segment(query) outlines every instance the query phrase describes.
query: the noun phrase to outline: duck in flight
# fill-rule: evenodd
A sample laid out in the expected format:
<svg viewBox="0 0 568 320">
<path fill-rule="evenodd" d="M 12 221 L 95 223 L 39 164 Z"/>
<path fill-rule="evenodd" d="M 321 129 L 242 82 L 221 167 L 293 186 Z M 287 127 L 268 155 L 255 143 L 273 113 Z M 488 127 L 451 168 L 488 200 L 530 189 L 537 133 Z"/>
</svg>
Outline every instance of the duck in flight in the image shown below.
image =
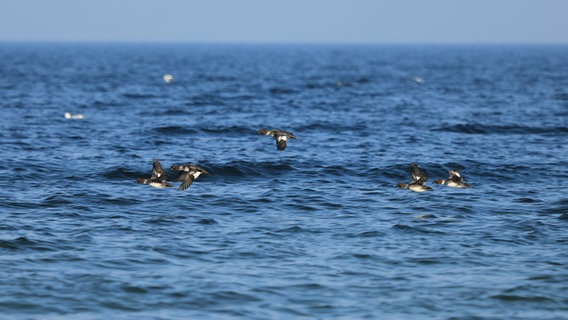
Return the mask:
<svg viewBox="0 0 568 320">
<path fill-rule="evenodd" d="M 189 164 L 177 165 L 172 165 L 170 169 L 171 170 L 180 172 L 174 181 L 182 181 L 181 185 L 179 186 L 178 191 L 182 191 L 188 188 L 193 182 L 196 179 L 202 174 L 210 174 L 206 170 L 199 166 L 188 163 Z"/>
<path fill-rule="evenodd" d="M 295 135 L 294 134 L 289 132 L 283 131 L 277 129 L 267 130 L 263 128 L 258 131 L 257 130 L 257 134 L 266 135 L 270 137 L 275 139 L 276 141 L 277 150 L 281 151 L 285 149 L 287 145 L 287 140 L 290 139 L 297 139 Z"/>
<path fill-rule="evenodd" d="M 144 184 L 149 185 L 156 188 L 160 188 L 171 187 L 172 185 L 165 180 L 167 180 L 167 176 L 162 167 L 160 163 L 157 159 L 153 159 L 152 175 L 149 179 L 137 178 L 136 182 L 140 184 Z"/>
<path fill-rule="evenodd" d="M 443 180 L 441 179 L 437 179 L 432 183 L 435 184 L 440 184 L 455 188 L 466 188 L 470 187 L 470 185 L 464 182 L 463 178 L 461 176 L 460 172 L 457 170 L 453 170 L 449 169 L 449 175 L 448 179 Z"/>
<path fill-rule="evenodd" d="M 416 164 L 412 162 L 410 172 L 411 178 L 411 182 L 408 184 L 403 183 L 399 183 L 395 186 L 402 189 L 409 189 L 415 192 L 421 192 L 433 190 L 432 188 L 424 185 L 428 178 L 427 173 L 419 168 Z"/>
</svg>

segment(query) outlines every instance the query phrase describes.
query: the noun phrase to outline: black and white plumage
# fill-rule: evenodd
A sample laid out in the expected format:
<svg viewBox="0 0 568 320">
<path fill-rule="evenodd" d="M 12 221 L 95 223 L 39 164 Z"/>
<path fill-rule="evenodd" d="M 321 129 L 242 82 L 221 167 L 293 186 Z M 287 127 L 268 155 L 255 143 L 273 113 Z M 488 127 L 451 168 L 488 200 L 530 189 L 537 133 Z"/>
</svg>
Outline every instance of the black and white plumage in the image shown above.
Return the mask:
<svg viewBox="0 0 568 320">
<path fill-rule="evenodd" d="M 455 188 L 466 188 L 470 187 L 470 185 L 464 182 L 463 178 L 461 176 L 460 172 L 457 170 L 453 170 L 449 169 L 449 175 L 448 179 L 442 180 L 444 179 L 437 179 L 432 183 L 436 184 L 440 184 Z"/>
<path fill-rule="evenodd" d="M 172 165 L 170 169 L 171 170 L 180 172 L 174 181 L 182 181 L 181 185 L 179 186 L 178 191 L 182 191 L 188 188 L 193 182 L 197 178 L 202 174 L 210 174 L 206 170 L 199 166 L 187 163 L 189 164 L 177 165 Z"/>
<path fill-rule="evenodd" d="M 418 183 L 422 184 L 426 182 L 428 180 L 428 176 L 427 173 L 419 168 L 416 163 L 412 162 L 410 171 L 411 177 L 411 183 Z"/>
<path fill-rule="evenodd" d="M 276 129 L 268 130 L 263 128 L 258 131 L 257 130 L 257 134 L 266 135 L 276 140 L 276 142 L 277 150 L 281 151 L 285 149 L 287 145 L 287 140 L 290 139 L 297 139 L 297 137 L 292 133 Z"/>
<path fill-rule="evenodd" d="M 142 184 L 146 184 L 156 188 L 160 188 L 171 187 L 172 185 L 166 181 L 167 179 L 167 175 L 164 171 L 160 163 L 157 159 L 153 159 L 152 175 L 149 179 L 137 178 L 136 182 Z"/>
<path fill-rule="evenodd" d="M 404 189 L 408 189 L 415 192 L 421 192 L 433 190 L 432 188 L 424 185 L 428 178 L 427 173 L 419 168 L 416 164 L 412 162 L 410 170 L 411 182 L 407 184 L 403 183 L 397 183 L 396 187 Z"/>
</svg>

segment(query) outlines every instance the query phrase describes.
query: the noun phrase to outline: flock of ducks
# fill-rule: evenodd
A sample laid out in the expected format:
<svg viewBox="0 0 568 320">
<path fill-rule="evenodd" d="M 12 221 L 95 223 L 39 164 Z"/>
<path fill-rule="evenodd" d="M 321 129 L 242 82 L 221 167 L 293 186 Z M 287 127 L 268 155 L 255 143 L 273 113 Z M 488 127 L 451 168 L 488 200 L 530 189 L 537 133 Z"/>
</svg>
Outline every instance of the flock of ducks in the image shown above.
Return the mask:
<svg viewBox="0 0 568 320">
<path fill-rule="evenodd" d="M 430 187 L 423 184 L 428 180 L 428 176 L 425 171 L 421 170 L 416 163 L 412 163 L 410 170 L 411 182 L 407 184 L 405 183 L 399 183 L 395 186 L 402 189 L 408 189 L 415 192 L 421 192 L 434 190 Z M 447 185 L 445 186 L 456 188 L 467 188 L 471 186 L 469 184 L 465 183 L 458 170 L 450 170 L 448 179 L 437 179 L 432 183 L 436 184 Z"/>
<path fill-rule="evenodd" d="M 188 188 L 193 182 L 197 178 L 202 174 L 209 174 L 206 170 L 199 166 L 188 163 L 189 164 L 175 165 L 170 166 L 170 170 L 179 172 L 178 176 L 173 181 L 182 181 L 177 191 L 182 191 Z M 153 159 L 152 175 L 149 179 L 139 178 L 135 182 L 148 185 L 157 188 L 173 187 L 167 180 L 168 177 L 158 159 Z"/>
<path fill-rule="evenodd" d="M 177 191 L 182 191 L 186 189 L 202 174 L 209 174 L 206 170 L 199 166 L 188 163 L 180 165 L 171 165 L 170 170 L 180 172 L 173 181 L 182 181 Z M 428 179 L 427 173 L 419 168 L 416 163 L 411 163 L 410 173 L 411 179 L 410 183 L 397 183 L 396 188 L 407 189 L 416 192 L 432 191 L 433 189 L 425 184 Z M 153 165 L 151 177 L 147 179 L 143 178 L 139 178 L 135 181 L 140 184 L 145 184 L 157 188 L 173 187 L 167 180 L 168 177 L 159 161 L 153 158 Z M 256 134 L 269 136 L 276 141 L 277 150 L 282 151 L 286 148 L 288 139 L 297 139 L 297 137 L 292 133 L 276 129 L 269 130 L 263 129 L 259 129 Z M 436 179 L 433 183 L 455 188 L 469 188 L 469 184 L 465 183 L 458 170 L 449 170 L 449 177 L 446 179 Z"/>
<path fill-rule="evenodd" d="M 177 165 L 171 165 L 170 170 L 179 172 L 178 176 L 173 181 L 182 181 L 177 191 L 182 191 L 188 188 L 193 182 L 196 179 L 202 174 L 209 174 L 206 170 L 199 166 L 188 163 L 187 164 Z M 137 178 L 136 182 L 140 184 L 145 184 L 157 188 L 173 187 L 167 180 L 168 177 L 158 159 L 153 159 L 152 175 L 149 179 L 141 178 Z M 276 144 L 277 150 L 281 151 L 286 148 L 288 139 L 297 139 L 297 137 L 292 133 L 276 129 L 269 130 L 261 129 L 256 134 L 266 135 L 276 140 Z"/>
</svg>

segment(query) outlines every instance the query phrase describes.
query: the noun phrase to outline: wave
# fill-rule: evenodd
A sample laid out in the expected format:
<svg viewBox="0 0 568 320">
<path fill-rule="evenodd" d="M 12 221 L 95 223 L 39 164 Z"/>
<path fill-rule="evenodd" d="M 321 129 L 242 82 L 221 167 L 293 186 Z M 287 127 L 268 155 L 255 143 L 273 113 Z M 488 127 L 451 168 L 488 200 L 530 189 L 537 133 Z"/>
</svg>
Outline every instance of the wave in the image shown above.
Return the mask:
<svg viewBox="0 0 568 320">
<path fill-rule="evenodd" d="M 272 87 L 268 89 L 269 93 L 273 95 L 277 95 L 294 94 L 299 92 L 297 90 L 285 87 Z"/>
<path fill-rule="evenodd" d="M 251 135 L 256 132 L 256 128 L 240 126 L 233 125 L 231 126 L 212 126 L 194 127 L 175 125 L 171 125 L 167 126 L 162 126 L 153 128 L 152 131 L 160 134 L 160 136 L 166 135 L 193 135 L 202 132 L 212 134 L 232 135 Z"/>
<path fill-rule="evenodd" d="M 233 181 L 236 176 L 242 178 L 246 177 L 250 178 L 269 177 L 279 176 L 288 174 L 296 169 L 288 164 L 282 163 L 260 162 L 238 161 L 232 161 L 225 164 L 218 164 L 202 162 L 199 165 L 206 169 L 211 175 L 203 177 L 206 179 L 222 179 L 220 180 L 228 179 Z M 151 174 L 150 170 L 151 168 L 150 164 L 147 164 L 147 170 L 143 171 L 120 167 L 115 167 L 102 172 L 102 177 L 106 180 L 114 180 L 121 181 L 128 180 L 134 182 L 137 177 L 149 177 Z M 178 172 L 168 170 L 169 165 L 163 165 L 165 171 L 171 181 L 177 176 Z M 139 167 L 146 169 L 142 164 Z"/>
<path fill-rule="evenodd" d="M 103 173 L 102 176 L 107 179 L 112 180 L 137 179 L 135 178 L 139 177 L 143 177 L 148 176 L 150 175 L 149 171 L 147 172 L 143 172 L 131 171 L 127 169 L 119 167 L 117 167 Z M 150 170 L 151 166 L 149 164 L 148 167 Z"/>
<path fill-rule="evenodd" d="M 49 251 L 53 251 L 66 250 L 73 249 L 73 244 L 66 240 L 52 240 L 48 237 L 40 238 L 33 240 L 28 237 L 22 236 L 14 239 L 0 239 L 0 248 L 3 249 L 18 251 L 23 250 L 38 251 L 42 252 Z"/>
<path fill-rule="evenodd" d="M 295 129 L 299 132 L 307 132 L 311 131 L 326 132 L 331 132 L 333 133 L 349 131 L 366 131 L 368 126 L 366 123 L 358 122 L 352 122 L 349 124 L 345 124 L 340 118 L 336 124 L 336 122 L 324 121 L 314 122 L 299 126 Z"/>
<path fill-rule="evenodd" d="M 4 239 L 0 240 L 0 248 L 12 250 L 17 250 L 36 245 L 35 244 L 35 243 L 27 238 L 22 236 L 15 239 L 10 240 Z"/>
<path fill-rule="evenodd" d="M 568 133 L 568 127 L 532 127 L 517 125 L 495 125 L 473 124 L 455 124 L 457 125 L 445 126 L 432 129 L 432 131 L 461 133 L 470 134 L 553 134 Z"/>
<path fill-rule="evenodd" d="M 123 93 L 122 96 L 126 98 L 133 99 L 146 99 L 157 98 L 158 96 L 150 94 L 134 93 Z"/>
<path fill-rule="evenodd" d="M 207 170 L 216 176 L 233 177 L 243 177 L 248 176 L 252 177 L 282 175 L 294 170 L 295 170 L 292 166 L 283 163 L 261 162 L 237 161 L 233 161 L 226 164 L 220 165 L 207 165 Z"/>
<path fill-rule="evenodd" d="M 178 116 L 191 115 L 191 109 L 178 107 L 167 107 L 165 108 L 155 108 L 147 110 L 141 111 L 139 116 L 151 118 L 162 116 Z"/>
<path fill-rule="evenodd" d="M 207 133 L 216 134 L 218 134 L 227 135 L 229 131 L 231 135 L 251 135 L 256 133 L 256 129 L 254 128 L 242 126 L 233 125 L 231 126 L 221 126 L 202 128 L 200 130 Z"/>
<path fill-rule="evenodd" d="M 163 135 L 188 135 L 195 134 L 198 132 L 195 130 L 187 127 L 174 125 L 172 126 L 165 126 L 153 128 L 152 131 L 159 133 Z"/>
<path fill-rule="evenodd" d="M 197 96 L 191 98 L 190 100 L 185 103 L 186 104 L 184 105 L 197 107 L 202 106 L 225 106 L 225 103 L 220 99 L 218 95 L 208 94 L 205 94 Z"/>
<path fill-rule="evenodd" d="M 235 125 L 229 126 L 224 126 L 196 127 L 192 127 L 176 125 L 172 125 L 168 126 L 162 126 L 154 128 L 151 130 L 162 135 L 192 135 L 196 134 L 200 132 L 211 134 L 220 134 L 225 136 L 229 133 L 232 135 L 254 135 L 258 129 L 247 126 L 239 126 Z"/>
<path fill-rule="evenodd" d="M 405 224 L 397 223 L 398 224 L 394 224 L 391 228 L 395 230 L 408 233 L 421 234 L 447 234 L 444 232 L 424 227 L 417 226 Z"/>
</svg>

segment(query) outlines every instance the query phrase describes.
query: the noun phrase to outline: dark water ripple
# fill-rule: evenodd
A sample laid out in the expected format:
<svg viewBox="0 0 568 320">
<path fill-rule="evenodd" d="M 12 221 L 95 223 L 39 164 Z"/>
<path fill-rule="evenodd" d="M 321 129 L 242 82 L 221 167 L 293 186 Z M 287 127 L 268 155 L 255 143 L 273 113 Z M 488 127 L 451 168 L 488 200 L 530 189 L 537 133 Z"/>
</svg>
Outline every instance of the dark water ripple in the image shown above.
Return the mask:
<svg viewBox="0 0 568 320">
<path fill-rule="evenodd" d="M 515 125 L 496 126 L 477 124 L 457 124 L 452 126 L 436 128 L 432 131 L 455 132 L 459 133 L 476 134 L 543 134 L 560 135 L 568 133 L 568 127 L 564 126 L 558 127 L 530 127 Z"/>
<path fill-rule="evenodd" d="M 168 319 L 191 318 L 222 319 L 358 318 L 383 319 L 564 319 L 568 311 L 567 287 L 568 163 L 567 48 L 562 46 L 519 47 L 365 46 L 110 45 L 0 44 L 0 92 L 3 117 L 0 126 L 2 148 L 0 202 L 0 315 L 10 319 Z M 137 177 L 150 177 L 152 158 L 159 158 L 171 180 L 178 173 L 167 170 L 173 163 L 198 163 L 212 174 L 198 178 L 188 190 L 156 189 L 134 183 Z M 393 187 L 399 182 L 408 182 L 409 163 L 416 162 L 434 179 L 447 177 L 449 169 L 459 169 L 472 189 L 456 189 L 433 185 L 434 191 L 419 194 Z M 298 135 L 284 152 L 277 152 L 274 140 L 254 134 L 262 127 L 286 129 Z M 64 112 L 85 114 L 82 120 L 63 119 Z M 176 80 L 168 85 L 160 77 L 171 72 Z"/>
</svg>

